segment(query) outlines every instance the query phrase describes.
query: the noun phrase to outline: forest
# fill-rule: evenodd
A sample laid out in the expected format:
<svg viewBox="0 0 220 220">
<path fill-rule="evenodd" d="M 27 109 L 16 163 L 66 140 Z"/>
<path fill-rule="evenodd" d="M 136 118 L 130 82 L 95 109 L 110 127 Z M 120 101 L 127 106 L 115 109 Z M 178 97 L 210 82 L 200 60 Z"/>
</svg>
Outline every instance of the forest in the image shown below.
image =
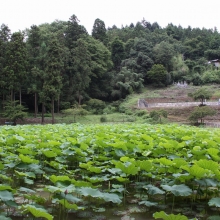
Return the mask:
<svg viewBox="0 0 220 220">
<path fill-rule="evenodd" d="M 179 82 L 186 82 L 197 86 L 211 83 L 220 84 L 220 70 L 214 65 L 212 61 L 220 58 L 220 35 L 217 29 L 184 28 L 171 23 L 162 29 L 157 22 L 151 23 L 144 19 L 139 22 L 120 27 L 113 26 L 106 28 L 103 20 L 97 18 L 94 23 L 91 35 L 80 22 L 75 14 L 66 21 L 56 20 L 51 23 L 45 23 L 38 26 L 34 25 L 23 31 L 11 33 L 10 28 L 3 23 L 0 28 L 0 93 L 1 109 L 5 109 L 8 102 L 23 106 L 36 114 L 50 111 L 52 113 L 71 108 L 73 106 L 86 104 L 87 106 L 105 102 L 116 102 L 121 100 L 131 93 L 139 92 L 146 86 L 164 87 Z"/>
</svg>

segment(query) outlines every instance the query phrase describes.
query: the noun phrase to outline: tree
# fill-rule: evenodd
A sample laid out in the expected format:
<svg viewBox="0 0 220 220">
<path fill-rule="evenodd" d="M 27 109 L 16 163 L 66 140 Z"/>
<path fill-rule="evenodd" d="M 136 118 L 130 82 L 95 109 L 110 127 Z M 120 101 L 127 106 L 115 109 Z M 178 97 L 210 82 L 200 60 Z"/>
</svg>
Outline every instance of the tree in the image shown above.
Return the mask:
<svg viewBox="0 0 220 220">
<path fill-rule="evenodd" d="M 112 61 L 113 61 L 115 70 L 119 71 L 120 69 L 122 60 L 125 58 L 125 53 L 124 44 L 119 38 L 115 38 L 111 45 Z"/>
<path fill-rule="evenodd" d="M 204 101 L 207 100 L 209 100 L 212 96 L 212 92 L 202 87 L 201 88 L 192 93 L 189 93 L 188 96 L 193 98 L 196 102 L 196 100 L 200 100 L 201 104 L 199 105 L 203 106 L 204 105 Z"/>
<path fill-rule="evenodd" d="M 8 50 L 9 55 L 9 59 L 7 65 L 7 78 L 8 86 L 11 92 L 11 101 L 14 100 L 14 94 L 15 92 L 19 92 L 19 97 L 20 103 L 21 105 L 21 92 L 26 80 L 27 74 L 27 53 L 26 46 L 24 40 L 24 35 L 20 32 L 16 32 L 12 34 L 10 43 L 9 44 L 9 52 Z"/>
<path fill-rule="evenodd" d="M 115 97 L 120 98 L 124 98 L 129 94 L 133 93 L 134 92 L 140 92 L 143 87 L 143 83 L 144 79 L 143 80 L 143 75 L 141 74 L 136 73 L 131 70 L 127 69 L 126 67 L 122 67 L 121 71 L 120 72 L 115 74 L 114 81 L 114 88 L 112 91 L 112 96 Z"/>
<path fill-rule="evenodd" d="M 175 52 L 172 44 L 168 43 L 164 41 L 156 45 L 155 46 L 153 49 L 154 62 L 157 64 L 162 64 L 165 68 L 166 66 L 167 71 L 171 71 L 172 69 L 172 59 L 175 54 Z"/>
<path fill-rule="evenodd" d="M 76 15 L 72 15 L 67 23 L 67 28 L 64 34 L 65 36 L 66 46 L 70 49 L 72 49 L 74 47 L 74 43 L 83 35 L 88 35 L 87 31 L 84 26 L 80 25 L 79 24 L 80 21 L 78 19 Z"/>
<path fill-rule="evenodd" d="M 94 23 L 92 33 L 92 37 L 94 37 L 96 39 L 101 41 L 102 42 L 106 45 L 107 43 L 107 38 L 105 24 L 103 21 L 98 18 L 97 18 Z"/>
<path fill-rule="evenodd" d="M 52 123 L 54 123 L 54 101 L 58 99 L 60 95 L 62 86 L 62 82 L 61 71 L 63 67 L 63 65 L 62 54 L 63 50 L 56 37 L 55 35 L 53 39 L 52 38 L 49 45 L 48 46 L 47 58 L 46 62 L 45 73 L 45 80 L 43 86 L 43 99 L 47 98 L 45 96 L 49 97 L 51 101 L 51 105 Z"/>
<path fill-rule="evenodd" d="M 24 111 L 27 110 L 23 105 L 18 104 L 18 101 L 7 101 L 5 105 L 5 110 L 3 114 L 3 117 L 7 117 L 5 118 L 9 120 L 14 123 L 12 124 L 15 125 L 16 125 L 17 120 L 19 119 L 23 120 L 27 115 L 28 114 Z"/>
<path fill-rule="evenodd" d="M 166 111 L 162 109 L 160 110 L 154 110 L 150 112 L 150 116 L 153 120 L 157 122 L 158 120 L 161 124 L 162 120 L 162 116 L 164 118 L 167 118 L 167 111 Z"/>
<path fill-rule="evenodd" d="M 79 116 L 84 116 L 88 114 L 89 112 L 86 110 L 81 107 L 83 106 L 80 106 L 74 105 L 72 108 L 64 110 L 61 112 L 63 113 L 70 116 L 73 115 L 74 119 L 74 123 L 76 123 L 76 117 Z"/>
<path fill-rule="evenodd" d="M 9 27 L 4 24 L 2 24 L 0 28 L 0 89 L 1 87 L 0 91 L 2 96 L 3 102 L 4 104 L 5 96 L 6 95 L 7 95 L 8 86 L 7 77 L 7 71 L 8 67 L 7 66 L 10 55 L 8 51 L 9 49 L 9 43 L 11 35 L 11 33 Z"/>
<path fill-rule="evenodd" d="M 208 116 L 212 116 L 216 114 L 214 113 L 216 113 L 214 109 L 213 109 L 208 106 L 203 106 L 201 107 L 195 107 L 193 111 L 189 117 L 188 119 L 193 123 L 198 123 L 199 119 L 200 121 L 201 122 L 199 123 L 204 124 L 204 117 Z"/>
<path fill-rule="evenodd" d="M 150 81 L 152 83 L 157 86 L 167 86 L 169 82 L 168 82 L 167 78 L 168 80 L 168 75 L 166 70 L 164 66 L 160 64 L 154 64 L 150 71 L 147 72 L 147 77 Z"/>
<path fill-rule="evenodd" d="M 91 79 L 90 77 L 92 73 L 91 70 L 91 57 L 89 51 L 88 51 L 86 42 L 82 39 L 78 39 L 76 43 L 76 47 L 72 50 L 72 64 L 73 70 L 72 68 L 73 74 L 73 78 L 75 94 L 77 95 L 78 99 L 78 103 L 79 107 L 81 105 L 81 101 L 83 97 L 82 95 L 83 93 L 89 86 Z"/>
<path fill-rule="evenodd" d="M 32 25 L 28 35 L 27 45 L 28 57 L 29 78 L 28 79 L 28 93 L 34 94 L 34 103 L 35 113 L 35 117 L 37 117 L 38 109 L 38 102 L 39 84 L 39 77 L 34 74 L 38 71 L 37 70 L 41 69 L 41 64 L 42 64 L 40 56 L 41 54 L 41 36 L 40 29 L 38 26 L 34 25 Z"/>
</svg>

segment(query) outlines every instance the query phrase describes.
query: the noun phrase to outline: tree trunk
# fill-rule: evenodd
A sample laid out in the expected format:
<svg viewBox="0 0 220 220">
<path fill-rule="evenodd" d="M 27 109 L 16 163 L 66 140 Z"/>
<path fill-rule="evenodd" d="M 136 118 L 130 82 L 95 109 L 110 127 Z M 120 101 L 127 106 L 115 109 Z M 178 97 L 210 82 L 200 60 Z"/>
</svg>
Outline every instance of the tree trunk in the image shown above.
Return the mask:
<svg viewBox="0 0 220 220">
<path fill-rule="evenodd" d="M 15 101 L 13 99 L 13 90 L 11 90 L 11 101 Z"/>
<path fill-rule="evenodd" d="M 54 98 L 52 98 L 51 105 L 51 109 L 52 119 L 52 123 L 53 125 L 55 121 L 54 120 Z"/>
<path fill-rule="evenodd" d="M 35 118 L 37 118 L 38 111 L 37 98 L 37 93 L 35 91 Z"/>
<path fill-rule="evenodd" d="M 81 100 L 80 91 L 78 91 L 78 101 L 79 107 L 81 104 Z"/>
<path fill-rule="evenodd" d="M 22 104 L 21 101 L 22 101 L 21 98 L 21 88 L 20 88 L 19 92 L 19 96 L 20 106 Z"/>
<path fill-rule="evenodd" d="M 41 124 L 44 124 L 44 115 L 45 107 L 43 102 L 42 105 L 42 113 Z"/>
<path fill-rule="evenodd" d="M 57 113 L 59 113 L 60 107 L 60 97 L 59 95 L 57 102 Z"/>
</svg>

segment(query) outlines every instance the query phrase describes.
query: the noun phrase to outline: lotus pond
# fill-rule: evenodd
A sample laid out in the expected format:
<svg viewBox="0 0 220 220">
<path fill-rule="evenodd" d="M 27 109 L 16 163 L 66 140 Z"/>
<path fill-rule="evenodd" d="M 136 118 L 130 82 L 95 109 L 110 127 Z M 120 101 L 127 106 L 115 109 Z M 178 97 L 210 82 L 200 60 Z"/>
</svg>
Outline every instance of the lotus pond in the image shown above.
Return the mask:
<svg viewBox="0 0 220 220">
<path fill-rule="evenodd" d="M 174 125 L 123 124 L 101 125 L 61 124 L 57 125 L 43 125 L 7 126 L 0 127 L 0 203 L 0 220 L 29 220 L 33 219 L 64 220 L 76 219 L 95 220 L 124 220 L 163 219 L 170 220 L 203 219 L 216 220 L 220 219 L 220 197 L 219 193 L 220 187 L 220 130 Z"/>
</svg>

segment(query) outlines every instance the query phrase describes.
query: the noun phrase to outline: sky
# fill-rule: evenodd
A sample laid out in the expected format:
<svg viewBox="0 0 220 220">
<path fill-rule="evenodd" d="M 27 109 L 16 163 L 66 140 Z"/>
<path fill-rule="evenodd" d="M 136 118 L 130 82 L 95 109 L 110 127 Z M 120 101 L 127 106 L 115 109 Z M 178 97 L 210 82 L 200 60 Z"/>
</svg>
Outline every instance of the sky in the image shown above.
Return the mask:
<svg viewBox="0 0 220 220">
<path fill-rule="evenodd" d="M 120 28 L 122 26 L 130 25 L 131 23 L 135 24 L 145 18 L 145 20 L 151 23 L 156 22 L 163 28 L 172 23 L 177 26 L 180 25 L 184 28 L 190 27 L 203 29 L 201 28 L 214 29 L 215 26 L 220 33 L 220 0 L 211 0 L 207 1 L 199 0 L 135 0 L 57 0 L 0 0 L 0 25 L 4 23 L 10 28 L 12 33 L 24 29 L 29 28 L 33 25 L 39 25 L 43 23 L 50 23 L 56 20 L 68 21 L 74 13 L 80 21 L 80 24 L 84 26 L 90 34 L 91 33 L 95 19 L 100 18 L 105 24 L 106 28 L 115 25 Z"/>
</svg>

